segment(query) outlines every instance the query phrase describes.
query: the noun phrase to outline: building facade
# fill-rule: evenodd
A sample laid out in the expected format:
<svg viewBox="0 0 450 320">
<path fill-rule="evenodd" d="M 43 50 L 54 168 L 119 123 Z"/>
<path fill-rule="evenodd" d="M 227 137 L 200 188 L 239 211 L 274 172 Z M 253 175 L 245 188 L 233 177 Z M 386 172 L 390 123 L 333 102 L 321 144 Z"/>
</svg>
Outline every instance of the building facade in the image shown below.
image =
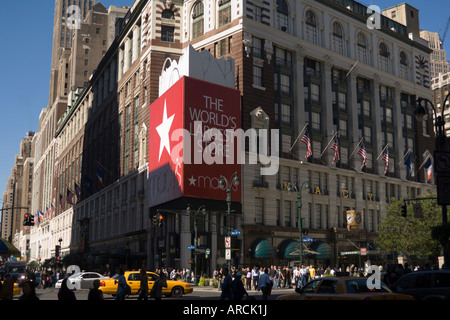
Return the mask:
<svg viewBox="0 0 450 320">
<path fill-rule="evenodd" d="M 231 238 L 231 264 L 236 265 L 288 265 L 298 260 L 299 220 L 296 190 L 302 192 L 301 214 L 311 242 L 305 243 L 304 263 L 319 265 L 343 265 L 359 262 L 358 249 L 367 248 L 370 260 L 383 261 L 374 244 L 377 228 L 392 198 L 400 199 L 434 191 L 434 185 L 427 180 L 421 164 L 434 151 L 434 135 L 431 118 L 421 124 L 415 121 L 413 111 L 417 97 L 431 98 L 429 71 L 430 50 L 422 39 L 408 33 L 406 27 L 386 17 L 382 17 L 380 29 L 367 28 L 368 8 L 355 1 L 307 0 L 301 2 L 281 0 L 274 1 L 210 0 L 171 1 L 139 0 L 129 10 L 117 36 L 99 63 L 86 86 L 78 91 L 55 121 L 53 145 L 57 150 L 51 164 L 54 173 L 48 205 L 56 204 L 55 217 L 34 228 L 41 242 L 34 242 L 35 256 L 49 257 L 61 237 L 63 252 L 82 252 L 92 267 L 113 269 L 122 264 L 129 268 L 170 266 L 177 268 L 193 268 L 194 253 L 188 247 L 195 242 L 193 229 L 201 239 L 197 259 L 197 270 L 208 273 L 228 262 L 225 241 L 227 230 L 239 230 L 240 234 Z M 149 144 L 150 107 L 159 97 L 161 75 L 190 45 L 198 52 L 207 51 L 215 58 L 233 59 L 234 63 L 235 87 L 241 92 L 242 130 L 267 128 L 279 132 L 279 139 L 271 141 L 271 155 L 279 159 L 277 173 L 261 176 L 264 163 L 242 165 L 240 203 L 232 202 L 232 215 L 227 214 L 225 190 L 222 201 L 203 198 L 181 198 L 153 206 L 149 191 L 148 150 L 159 147 Z M 360 210 L 363 219 L 353 230 L 347 223 L 348 210 Z M 164 215 L 163 227 L 152 226 L 151 219 L 158 211 Z M 307 149 L 302 140 L 306 129 L 310 132 L 311 156 L 305 157 Z M 340 158 L 336 161 L 330 147 L 337 136 Z M 366 149 L 366 166 L 357 152 L 363 141 Z M 414 168 L 410 174 L 403 161 L 410 154 Z M 207 209 L 204 216 L 195 215 L 203 205 Z M 309 191 L 301 191 L 307 180 L 310 186 Z M 390 157 L 384 160 L 387 149 Z"/>
</svg>

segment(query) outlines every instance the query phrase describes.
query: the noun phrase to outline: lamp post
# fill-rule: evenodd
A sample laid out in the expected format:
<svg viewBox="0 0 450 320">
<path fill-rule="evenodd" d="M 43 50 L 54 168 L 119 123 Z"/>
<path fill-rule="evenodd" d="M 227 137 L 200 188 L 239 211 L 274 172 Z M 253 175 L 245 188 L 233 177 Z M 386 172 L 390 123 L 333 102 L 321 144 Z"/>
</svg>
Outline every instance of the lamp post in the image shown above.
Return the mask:
<svg viewBox="0 0 450 320">
<path fill-rule="evenodd" d="M 299 247 L 300 263 L 300 267 L 303 263 L 303 230 L 304 220 L 305 219 L 301 218 L 302 198 L 302 196 L 301 191 L 303 187 L 305 190 L 309 190 L 310 186 L 308 181 L 304 181 L 300 187 L 300 191 L 295 185 L 293 185 L 293 189 L 297 192 L 297 208 L 299 235 Z M 292 190 L 292 186 L 289 182 L 288 191 L 289 192 L 293 191 Z"/>
<path fill-rule="evenodd" d="M 450 92 L 445 98 L 441 108 L 441 114 L 439 115 L 436 110 L 433 104 L 429 99 L 423 98 L 419 98 L 417 101 L 417 106 L 414 112 L 417 121 L 422 121 L 424 116 L 428 113 L 428 105 L 430 105 L 434 113 L 435 119 L 436 136 L 435 143 L 435 151 L 440 152 L 444 152 L 446 143 L 445 127 L 444 114 L 444 109 L 447 101 L 450 95 Z M 442 203 L 442 221 L 444 228 L 447 223 L 447 202 Z M 448 244 L 444 246 L 444 265 L 447 269 L 449 266 L 449 259 Z M 436 182 L 438 193 L 438 204 L 439 202 L 439 178 Z M 436 163 L 436 155 L 434 158 L 434 168 L 437 168 Z M 425 106 L 422 106 L 422 101 L 425 101 Z"/>
<path fill-rule="evenodd" d="M 220 178 L 219 182 L 219 186 L 222 190 L 226 190 L 227 194 L 227 198 L 226 199 L 228 208 L 227 212 L 228 236 L 231 240 L 231 227 L 229 221 L 231 214 L 231 191 L 233 186 L 235 186 L 239 185 L 240 179 L 239 181 L 238 173 L 236 171 L 235 174 L 234 172 L 228 181 L 224 176 L 221 175 Z M 231 255 L 228 261 L 228 269 L 231 274 Z M 230 244 L 231 246 L 231 242 L 230 240 Z"/>
<path fill-rule="evenodd" d="M 206 207 L 203 205 L 199 207 L 197 211 L 194 215 L 194 242 L 195 252 L 194 250 L 195 259 L 194 278 L 194 284 L 196 285 L 198 284 L 197 269 L 197 255 L 198 255 L 196 251 L 198 249 L 198 245 L 197 226 L 197 217 L 201 212 L 204 216 L 206 213 Z M 187 212 L 190 216 L 191 211 L 191 207 L 192 206 L 188 205 Z"/>
</svg>

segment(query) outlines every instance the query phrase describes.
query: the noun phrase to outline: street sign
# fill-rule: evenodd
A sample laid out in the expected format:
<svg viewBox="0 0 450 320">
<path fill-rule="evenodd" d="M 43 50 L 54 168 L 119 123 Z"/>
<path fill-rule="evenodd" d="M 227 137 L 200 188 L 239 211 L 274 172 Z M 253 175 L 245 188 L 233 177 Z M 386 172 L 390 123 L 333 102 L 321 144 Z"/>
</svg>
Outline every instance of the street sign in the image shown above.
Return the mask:
<svg viewBox="0 0 450 320">
<path fill-rule="evenodd" d="M 450 152 L 437 152 L 436 150 L 435 155 L 435 167 L 436 165 L 435 171 L 436 173 L 445 174 L 450 174 Z"/>
<path fill-rule="evenodd" d="M 306 237 L 301 240 L 306 243 L 310 243 L 314 241 L 313 238 L 309 237 Z"/>
<path fill-rule="evenodd" d="M 226 249 L 225 252 L 225 259 L 227 260 L 231 260 L 231 249 Z"/>
<path fill-rule="evenodd" d="M 186 248 L 190 250 L 196 249 L 195 248 L 195 246 L 191 245 L 190 245 Z"/>
<path fill-rule="evenodd" d="M 225 237 L 225 248 L 231 248 L 231 237 Z"/>
<path fill-rule="evenodd" d="M 232 232 L 231 230 L 231 235 L 233 236 L 237 236 L 242 234 L 241 233 L 240 230 L 233 230 Z"/>
<path fill-rule="evenodd" d="M 436 183 L 437 189 L 437 199 L 438 205 L 450 205 L 450 177 L 442 176 L 437 175 L 437 179 Z"/>
<path fill-rule="evenodd" d="M 361 250 L 361 255 L 363 256 L 367 255 L 367 250 L 368 249 L 364 248 L 359 249 Z"/>
</svg>

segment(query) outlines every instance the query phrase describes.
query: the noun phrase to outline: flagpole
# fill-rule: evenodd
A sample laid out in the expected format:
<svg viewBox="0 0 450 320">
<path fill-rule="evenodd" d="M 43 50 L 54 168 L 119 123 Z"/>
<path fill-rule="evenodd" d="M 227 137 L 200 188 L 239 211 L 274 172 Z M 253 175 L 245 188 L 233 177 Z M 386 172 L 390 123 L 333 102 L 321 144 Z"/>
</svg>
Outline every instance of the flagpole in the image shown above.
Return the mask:
<svg viewBox="0 0 450 320">
<path fill-rule="evenodd" d="M 310 123 L 306 122 L 305 125 L 292 145 L 289 151 L 290 152 L 291 152 L 297 142 L 304 131 L 309 124 Z"/>
<path fill-rule="evenodd" d="M 429 153 L 423 162 L 417 170 L 418 172 L 428 160 L 428 159 L 432 157 L 431 156 Z"/>
<path fill-rule="evenodd" d="M 349 160 L 353 157 L 356 152 L 356 151 L 358 148 L 359 147 L 360 147 L 362 140 L 363 142 L 364 137 L 363 137 L 359 140 L 358 144 L 357 144 L 349 158 Z"/>
<path fill-rule="evenodd" d="M 376 159 L 377 160 L 379 160 L 381 156 L 388 146 L 389 144 L 388 142 L 385 147 L 383 149 L 379 155 Z"/>
<path fill-rule="evenodd" d="M 334 132 L 334 134 L 324 150 L 323 151 L 320 156 L 321 159 L 323 155 L 327 150 L 331 143 L 335 138 L 338 133 L 337 131 L 335 134 Z"/>
<path fill-rule="evenodd" d="M 401 165 L 406 157 L 411 153 L 411 148 L 409 148 L 405 155 L 403 157 L 399 162 L 398 165 Z"/>
</svg>

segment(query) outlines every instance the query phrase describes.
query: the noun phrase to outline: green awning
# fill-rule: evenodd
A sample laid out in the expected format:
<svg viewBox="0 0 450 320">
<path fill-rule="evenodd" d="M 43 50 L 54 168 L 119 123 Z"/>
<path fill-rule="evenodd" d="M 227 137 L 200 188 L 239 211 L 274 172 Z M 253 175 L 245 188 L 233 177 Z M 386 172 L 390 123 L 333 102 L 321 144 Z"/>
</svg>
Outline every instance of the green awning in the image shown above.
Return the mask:
<svg viewBox="0 0 450 320">
<path fill-rule="evenodd" d="M 297 254 L 292 254 L 295 250 L 295 252 L 299 252 L 298 249 L 298 241 L 297 241 L 290 239 L 282 242 L 279 247 L 279 258 L 286 259 L 292 259 L 297 258 L 300 256 Z"/>
<path fill-rule="evenodd" d="M 330 259 L 332 256 L 332 249 L 330 245 L 326 243 L 321 241 L 316 241 L 318 242 L 313 242 L 310 247 L 311 250 L 317 252 L 317 254 L 314 254 L 314 258 L 319 259 Z"/>
<path fill-rule="evenodd" d="M 13 256 L 20 257 L 20 251 L 13 245 L 9 242 L 3 239 L 0 239 L 0 256 Z"/>
<path fill-rule="evenodd" d="M 251 248 L 251 253 L 254 258 L 273 258 L 275 255 L 275 251 L 269 241 L 263 238 L 262 238 L 255 240 Z"/>
</svg>

